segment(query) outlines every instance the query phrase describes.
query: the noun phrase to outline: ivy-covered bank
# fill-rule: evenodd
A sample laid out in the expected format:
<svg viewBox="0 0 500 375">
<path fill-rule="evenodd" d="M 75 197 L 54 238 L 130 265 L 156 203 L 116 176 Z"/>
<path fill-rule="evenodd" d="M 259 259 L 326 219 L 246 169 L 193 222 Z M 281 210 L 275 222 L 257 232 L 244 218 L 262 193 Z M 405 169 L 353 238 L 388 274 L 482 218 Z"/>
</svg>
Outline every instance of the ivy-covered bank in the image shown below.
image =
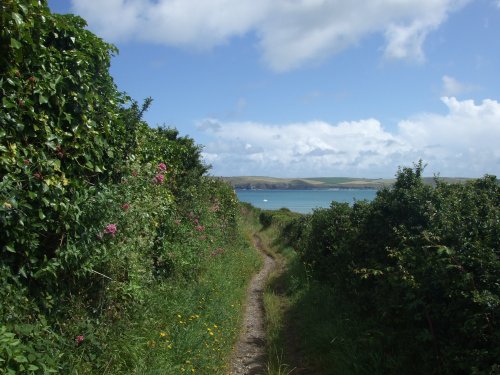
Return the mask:
<svg viewBox="0 0 500 375">
<path fill-rule="evenodd" d="M 44 0 L 3 0 L 0 7 L 0 373 L 16 374 L 75 373 L 179 373 L 183 371 L 221 374 L 236 333 L 245 283 L 259 261 L 238 231 L 238 204 L 232 189 L 225 184 L 206 175 L 207 168 L 200 159 L 200 147 L 189 138 L 180 136 L 175 129 L 149 127 L 141 118 L 152 102 L 148 99 L 141 105 L 117 89 L 109 72 L 110 59 L 117 50 L 85 29 L 85 21 L 76 16 L 52 14 Z"/>
</svg>

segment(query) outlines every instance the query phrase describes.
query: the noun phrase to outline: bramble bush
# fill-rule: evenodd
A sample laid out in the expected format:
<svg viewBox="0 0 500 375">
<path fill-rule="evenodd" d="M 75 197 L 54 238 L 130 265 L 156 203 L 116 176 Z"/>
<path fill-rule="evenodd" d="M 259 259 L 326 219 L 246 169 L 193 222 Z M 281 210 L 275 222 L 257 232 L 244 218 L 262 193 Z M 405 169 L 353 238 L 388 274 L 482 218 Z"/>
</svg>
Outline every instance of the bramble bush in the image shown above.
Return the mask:
<svg viewBox="0 0 500 375">
<path fill-rule="evenodd" d="M 201 148 L 189 137 L 180 137 L 177 130 L 163 127 L 152 129 L 141 118 L 152 102 L 149 98 L 141 105 L 117 89 L 109 72 L 110 59 L 117 49 L 86 30 L 84 19 L 71 15 L 51 14 L 45 1 L 3 0 L 0 6 L 0 373 L 30 373 L 71 372 L 74 365 L 86 371 L 106 368 L 106 341 L 114 327 L 144 304 L 149 290 L 172 279 L 196 280 L 214 256 L 219 255 L 236 234 L 237 200 L 231 188 L 222 182 L 206 176 L 208 168 L 201 160 Z"/>
<path fill-rule="evenodd" d="M 332 286 L 338 301 L 349 307 L 351 317 L 362 321 L 372 328 L 362 337 L 351 339 L 365 346 L 368 339 L 373 348 L 384 353 L 385 359 L 380 370 L 392 373 L 489 374 L 499 370 L 500 314 L 500 262 L 499 258 L 500 224 L 500 184 L 494 176 L 488 176 L 462 184 L 445 184 L 437 179 L 435 187 L 425 185 L 421 178 L 423 167 L 421 162 L 413 168 L 401 168 L 397 174 L 397 180 L 393 187 L 381 190 L 372 202 L 357 202 L 352 206 L 333 202 L 329 209 L 318 209 L 312 214 L 289 224 L 284 233 L 285 240 L 294 244 L 301 257 L 312 271 L 314 278 Z"/>
</svg>

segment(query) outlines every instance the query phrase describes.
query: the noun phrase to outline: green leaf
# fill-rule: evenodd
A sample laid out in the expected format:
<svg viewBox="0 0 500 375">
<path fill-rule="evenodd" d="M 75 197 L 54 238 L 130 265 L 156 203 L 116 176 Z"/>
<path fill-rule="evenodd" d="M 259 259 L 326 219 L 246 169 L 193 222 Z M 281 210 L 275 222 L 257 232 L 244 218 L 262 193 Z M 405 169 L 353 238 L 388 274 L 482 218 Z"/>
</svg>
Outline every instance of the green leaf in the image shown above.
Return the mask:
<svg viewBox="0 0 500 375">
<path fill-rule="evenodd" d="M 22 11 L 24 15 L 27 15 L 28 13 L 28 9 L 25 5 L 19 4 L 18 5 L 19 7 Z"/>
<path fill-rule="evenodd" d="M 60 160 L 57 159 L 53 161 L 53 167 L 55 171 L 60 171 L 60 168 L 61 164 Z"/>
<path fill-rule="evenodd" d="M 442 255 L 444 254 L 449 255 L 453 255 L 454 253 L 453 249 L 451 249 L 446 246 L 439 246 L 437 250 L 438 254 Z"/>
<path fill-rule="evenodd" d="M 39 94 L 39 104 L 44 104 L 48 103 L 48 98 L 45 96 L 41 94 Z"/>
<path fill-rule="evenodd" d="M 28 371 L 36 371 L 40 368 L 35 365 L 31 364 L 30 364 L 28 368 Z"/>
<path fill-rule="evenodd" d="M 56 150 L 56 146 L 54 142 L 50 141 L 46 141 L 48 142 L 44 142 L 46 143 L 44 144 L 52 150 Z"/>
<path fill-rule="evenodd" d="M 15 49 L 19 49 L 23 46 L 22 45 L 20 42 L 13 38 L 11 38 L 11 41 L 10 46 Z"/>
<path fill-rule="evenodd" d="M 5 246 L 5 250 L 7 250 L 9 252 L 14 253 L 16 252 L 12 244 L 7 245 Z"/>
<path fill-rule="evenodd" d="M 24 267 L 21 267 L 18 272 L 19 274 L 25 278 L 27 278 L 27 277 Z"/>
<path fill-rule="evenodd" d="M 16 107 L 15 106 L 15 104 L 8 99 L 8 98 L 4 96 L 2 99 L 2 103 L 4 107 L 4 108 L 8 109 Z"/>
<path fill-rule="evenodd" d="M 42 220 L 44 220 L 46 217 L 42 210 L 40 208 L 38 211 L 39 218 Z"/>
<path fill-rule="evenodd" d="M 18 26 L 23 24 L 24 22 L 22 18 L 18 13 L 14 12 L 12 13 L 12 17 Z"/>
<path fill-rule="evenodd" d="M 19 363 L 24 363 L 28 362 L 28 359 L 24 356 L 22 355 L 18 355 L 14 357 L 14 360 Z"/>
</svg>

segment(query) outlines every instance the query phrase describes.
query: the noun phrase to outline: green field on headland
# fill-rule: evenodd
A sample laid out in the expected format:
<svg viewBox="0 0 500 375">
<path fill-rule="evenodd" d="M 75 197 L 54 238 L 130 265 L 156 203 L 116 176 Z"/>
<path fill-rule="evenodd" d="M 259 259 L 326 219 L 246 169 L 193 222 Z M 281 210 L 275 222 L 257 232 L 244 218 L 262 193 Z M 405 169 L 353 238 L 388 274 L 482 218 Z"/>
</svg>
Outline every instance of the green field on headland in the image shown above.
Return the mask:
<svg viewBox="0 0 500 375">
<path fill-rule="evenodd" d="M 362 178 L 340 177 L 324 177 L 302 178 L 280 178 L 260 176 L 234 176 L 232 177 L 223 177 L 223 179 L 232 185 L 235 189 L 294 189 L 298 190 L 317 189 L 379 189 L 393 185 L 396 179 L 374 179 Z M 462 183 L 471 179 L 467 178 L 445 177 L 439 177 L 440 181 L 450 183 Z M 434 177 L 427 177 L 423 178 L 424 184 L 434 185 L 435 181 Z"/>
</svg>

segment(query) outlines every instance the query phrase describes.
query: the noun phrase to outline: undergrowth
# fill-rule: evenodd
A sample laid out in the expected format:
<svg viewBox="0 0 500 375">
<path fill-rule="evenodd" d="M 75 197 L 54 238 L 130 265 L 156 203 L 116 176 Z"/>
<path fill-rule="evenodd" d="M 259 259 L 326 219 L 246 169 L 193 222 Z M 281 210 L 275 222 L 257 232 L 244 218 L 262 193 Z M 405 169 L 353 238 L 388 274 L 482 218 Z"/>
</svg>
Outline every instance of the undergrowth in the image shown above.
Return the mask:
<svg viewBox="0 0 500 375">
<path fill-rule="evenodd" d="M 47 374 L 51 373 L 94 374 L 175 374 L 184 372 L 214 374 L 223 372 L 237 334 L 246 284 L 260 260 L 244 235 L 238 229 L 238 201 L 233 189 L 221 180 L 206 175 L 209 169 L 202 159 L 200 146 L 174 129 L 161 127 L 152 128 L 141 118 L 153 101 L 148 97 L 141 105 L 117 88 L 109 72 L 111 58 L 118 50 L 86 29 L 86 23 L 80 16 L 51 14 L 46 0 L 5 0 L 0 3 L 0 374 Z"/>
<path fill-rule="evenodd" d="M 239 333 L 244 299 L 248 280 L 259 266 L 260 258 L 248 241 L 241 238 L 223 253 L 215 257 L 196 282 L 188 281 L 180 278 L 156 285 L 145 291 L 145 303 L 126 321 L 118 322 L 109 328 L 106 343 L 106 360 L 97 368 L 91 365 L 92 347 L 87 352 L 84 344 L 78 349 L 83 353 L 74 366 L 77 370 L 75 374 L 93 373 L 98 374 L 177 374 L 185 373 L 220 374 L 226 373 L 228 360 Z"/>
<path fill-rule="evenodd" d="M 270 353 L 281 347 L 286 348 L 284 359 L 278 358 L 273 368 L 274 374 L 285 364 L 297 364 L 322 374 L 378 374 L 395 373 L 418 374 L 496 374 L 500 368 L 498 340 L 500 333 L 498 325 L 500 298 L 498 279 L 500 267 L 498 255 L 499 221 L 498 180 L 492 175 L 460 185 L 450 185 L 437 180 L 434 187 L 424 185 L 421 176 L 424 165 L 420 162 L 412 168 L 399 169 L 394 187 L 381 190 L 372 202 L 357 202 L 352 206 L 335 202 L 328 209 L 317 209 L 310 215 L 284 220 L 283 209 L 278 212 L 267 211 L 260 215 L 265 233 L 269 233 L 274 251 L 286 258 L 284 271 L 270 282 L 265 298 L 269 325 Z M 290 345 L 290 337 L 299 347 Z"/>
<path fill-rule="evenodd" d="M 308 374 L 332 375 L 337 374 L 383 374 L 378 370 L 382 355 L 378 348 L 370 345 L 368 336 L 365 345 L 360 345 L 356 338 L 363 337 L 366 327 L 361 322 L 350 319 L 350 308 L 337 302 L 333 289 L 314 280 L 310 274 L 310 270 L 290 244 L 283 241 L 282 235 L 287 229 L 287 224 L 301 218 L 301 215 L 283 210 L 260 212 L 260 218 L 265 220 L 260 229 L 259 234 L 269 250 L 274 254 L 280 265 L 279 269 L 271 276 L 264 292 L 264 299 L 267 329 L 268 375 L 284 375 L 293 374 L 295 370 L 306 369 Z"/>
</svg>

